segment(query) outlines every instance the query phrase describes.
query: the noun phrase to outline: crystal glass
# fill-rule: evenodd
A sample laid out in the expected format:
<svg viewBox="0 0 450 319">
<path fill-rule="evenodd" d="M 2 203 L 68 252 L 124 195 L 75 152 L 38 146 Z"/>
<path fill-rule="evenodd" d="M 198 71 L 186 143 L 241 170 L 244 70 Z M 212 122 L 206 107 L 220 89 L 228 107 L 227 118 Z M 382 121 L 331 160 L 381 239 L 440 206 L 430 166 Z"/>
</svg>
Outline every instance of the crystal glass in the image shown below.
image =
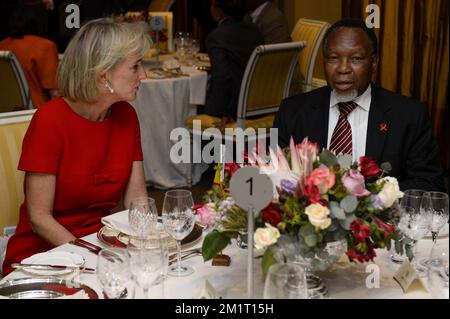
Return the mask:
<svg viewBox="0 0 450 319">
<path fill-rule="evenodd" d="M 199 40 L 196 39 L 192 39 L 191 42 L 188 55 L 189 57 L 189 59 L 187 61 L 187 65 L 190 66 L 195 66 L 196 64 L 197 59 L 197 55 L 200 50 L 200 44 Z"/>
<path fill-rule="evenodd" d="M 190 267 L 182 266 L 180 261 L 181 255 L 181 240 L 191 233 L 195 224 L 195 217 L 192 209 L 194 205 L 194 203 L 191 192 L 186 190 L 173 190 L 165 193 L 162 216 L 164 228 L 168 234 L 172 236 L 177 241 L 177 264 L 168 270 L 168 275 L 175 276 L 186 276 L 193 273 L 193 269 Z"/>
<path fill-rule="evenodd" d="M 446 251 L 439 254 L 440 259 L 442 262 L 441 266 L 436 267 L 431 264 L 428 270 L 428 276 L 427 283 L 428 289 L 433 297 L 437 299 L 449 299 L 449 264 L 448 245 Z"/>
<path fill-rule="evenodd" d="M 136 236 L 140 238 L 144 238 L 148 236 L 152 231 L 156 229 L 157 221 L 157 214 L 158 216 L 156 205 L 154 199 L 149 197 L 139 197 L 131 200 L 129 212 L 128 216 L 129 224 Z"/>
<path fill-rule="evenodd" d="M 191 49 L 192 42 L 192 38 L 190 33 L 186 32 L 178 32 L 175 37 L 174 43 L 175 47 L 176 57 L 183 65 L 189 58 Z"/>
<path fill-rule="evenodd" d="M 291 263 L 284 263 L 282 264 L 273 264 L 269 269 L 266 277 L 264 289 L 264 299 L 307 299 L 308 295 L 307 291 L 306 274 L 304 268 L 297 264 Z"/>
<path fill-rule="evenodd" d="M 117 299 L 123 296 L 127 285 L 130 280 L 130 276 L 126 251 L 123 249 L 117 249 L 115 250 L 101 250 L 98 255 L 96 272 L 98 281 L 100 284 L 106 297 L 110 299 Z"/>
<path fill-rule="evenodd" d="M 449 199 L 447 193 L 437 192 L 427 192 L 424 196 L 424 209 L 431 217 L 430 226 L 430 230 L 432 235 L 433 245 L 430 254 L 430 258 L 425 260 L 421 260 L 421 264 L 427 267 L 433 266 L 434 267 L 438 267 L 442 266 L 443 261 L 439 254 L 435 254 L 438 250 L 437 238 L 441 229 L 448 223 L 449 219 Z"/>
<path fill-rule="evenodd" d="M 424 208 L 425 203 L 423 199 L 426 192 L 422 190 L 406 190 L 403 196 L 399 201 L 399 207 L 401 214 L 398 225 L 398 229 L 405 235 L 405 243 L 414 255 L 412 256 L 417 256 L 417 242 L 426 235 L 429 230 L 430 220 L 431 222 L 430 216 Z M 412 264 L 419 273 L 424 273 L 425 270 L 421 268 L 416 259 L 418 259 L 413 257 Z M 403 262 L 407 257 L 394 254 L 390 257 L 395 262 Z"/>
<path fill-rule="evenodd" d="M 149 298 L 149 290 L 161 276 L 163 274 L 166 261 L 167 261 L 165 247 L 159 233 L 156 232 L 141 240 L 141 244 L 136 246 L 133 244 L 129 243 L 127 248 L 129 263 L 129 267 L 132 278 L 136 285 L 143 290 L 144 298 Z"/>
</svg>

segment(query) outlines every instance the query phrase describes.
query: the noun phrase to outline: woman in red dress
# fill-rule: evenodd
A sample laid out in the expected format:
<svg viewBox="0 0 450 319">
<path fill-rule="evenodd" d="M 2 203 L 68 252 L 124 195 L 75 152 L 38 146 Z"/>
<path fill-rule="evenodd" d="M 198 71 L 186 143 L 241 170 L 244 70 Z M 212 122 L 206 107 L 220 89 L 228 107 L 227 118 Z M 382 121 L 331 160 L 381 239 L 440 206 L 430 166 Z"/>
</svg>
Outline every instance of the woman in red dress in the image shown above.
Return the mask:
<svg viewBox="0 0 450 319">
<path fill-rule="evenodd" d="M 141 80 L 147 77 L 140 61 L 149 47 L 149 37 L 140 29 L 132 24 L 116 23 L 106 19 L 98 19 L 88 23 L 79 30 L 69 44 L 58 69 L 58 86 L 63 97 L 46 103 L 36 111 L 24 138 L 19 169 L 26 172 L 24 185 L 25 199 L 20 208 L 20 217 L 16 232 L 8 243 L 3 269 L 5 275 L 11 271 L 11 263 L 19 262 L 24 258 L 97 231 L 101 228 L 101 219 L 122 203 L 127 208 L 132 198 L 147 196 L 142 159 L 139 123 L 133 107 L 125 101 L 134 101 Z"/>
</svg>

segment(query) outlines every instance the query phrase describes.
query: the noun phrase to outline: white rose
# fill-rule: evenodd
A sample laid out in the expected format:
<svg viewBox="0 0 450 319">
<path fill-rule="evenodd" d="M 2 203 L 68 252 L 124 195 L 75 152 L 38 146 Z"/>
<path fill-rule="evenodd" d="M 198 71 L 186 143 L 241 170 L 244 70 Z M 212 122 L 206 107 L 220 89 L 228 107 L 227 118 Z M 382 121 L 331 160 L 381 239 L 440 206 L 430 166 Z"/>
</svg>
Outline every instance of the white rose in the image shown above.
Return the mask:
<svg viewBox="0 0 450 319">
<path fill-rule="evenodd" d="M 317 203 L 313 203 L 306 207 L 305 212 L 308 217 L 311 224 L 321 229 L 325 229 L 329 227 L 331 224 L 331 219 L 328 217 L 330 213 L 329 209 Z"/>
<path fill-rule="evenodd" d="M 255 249 L 259 249 L 275 244 L 280 236 L 280 233 L 278 229 L 267 223 L 265 228 L 258 228 L 255 233 L 254 235 Z"/>
<path fill-rule="evenodd" d="M 377 181 L 377 184 L 380 184 L 384 182 L 384 184 L 382 190 L 378 193 L 378 197 L 379 197 L 384 207 L 387 208 L 391 207 L 396 200 L 403 197 L 404 193 L 400 191 L 397 179 L 393 177 L 385 177 L 382 179 Z"/>
</svg>

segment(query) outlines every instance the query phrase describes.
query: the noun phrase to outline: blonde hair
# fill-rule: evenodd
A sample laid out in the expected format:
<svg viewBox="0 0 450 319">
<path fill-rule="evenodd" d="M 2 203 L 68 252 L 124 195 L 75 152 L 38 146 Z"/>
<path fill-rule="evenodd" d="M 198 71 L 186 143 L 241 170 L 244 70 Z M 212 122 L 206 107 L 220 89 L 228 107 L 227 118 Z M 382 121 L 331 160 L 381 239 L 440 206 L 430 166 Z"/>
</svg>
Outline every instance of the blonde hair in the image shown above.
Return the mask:
<svg viewBox="0 0 450 319">
<path fill-rule="evenodd" d="M 66 49 L 63 57 L 59 65 L 57 73 L 58 87 L 63 96 L 70 100 L 91 103 L 98 101 L 100 93 L 100 89 L 97 76 L 100 72 L 106 72 L 114 68 L 125 58 L 130 55 L 136 54 L 143 57 L 150 47 L 150 38 L 142 26 L 136 23 L 131 23 L 115 22 L 111 19 L 107 18 L 103 18 L 90 21 L 86 24 L 74 35 Z"/>
</svg>

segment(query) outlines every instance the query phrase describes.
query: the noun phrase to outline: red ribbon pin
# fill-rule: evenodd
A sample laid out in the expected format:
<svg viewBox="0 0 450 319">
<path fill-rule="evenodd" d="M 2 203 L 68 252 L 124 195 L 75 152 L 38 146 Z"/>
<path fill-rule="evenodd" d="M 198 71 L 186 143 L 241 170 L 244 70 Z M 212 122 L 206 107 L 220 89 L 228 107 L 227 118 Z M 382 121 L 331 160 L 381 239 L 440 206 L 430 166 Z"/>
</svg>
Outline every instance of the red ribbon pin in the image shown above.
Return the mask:
<svg viewBox="0 0 450 319">
<path fill-rule="evenodd" d="M 386 132 L 388 131 L 388 127 L 386 123 L 381 123 L 379 126 L 380 133 L 381 132 Z"/>
</svg>

